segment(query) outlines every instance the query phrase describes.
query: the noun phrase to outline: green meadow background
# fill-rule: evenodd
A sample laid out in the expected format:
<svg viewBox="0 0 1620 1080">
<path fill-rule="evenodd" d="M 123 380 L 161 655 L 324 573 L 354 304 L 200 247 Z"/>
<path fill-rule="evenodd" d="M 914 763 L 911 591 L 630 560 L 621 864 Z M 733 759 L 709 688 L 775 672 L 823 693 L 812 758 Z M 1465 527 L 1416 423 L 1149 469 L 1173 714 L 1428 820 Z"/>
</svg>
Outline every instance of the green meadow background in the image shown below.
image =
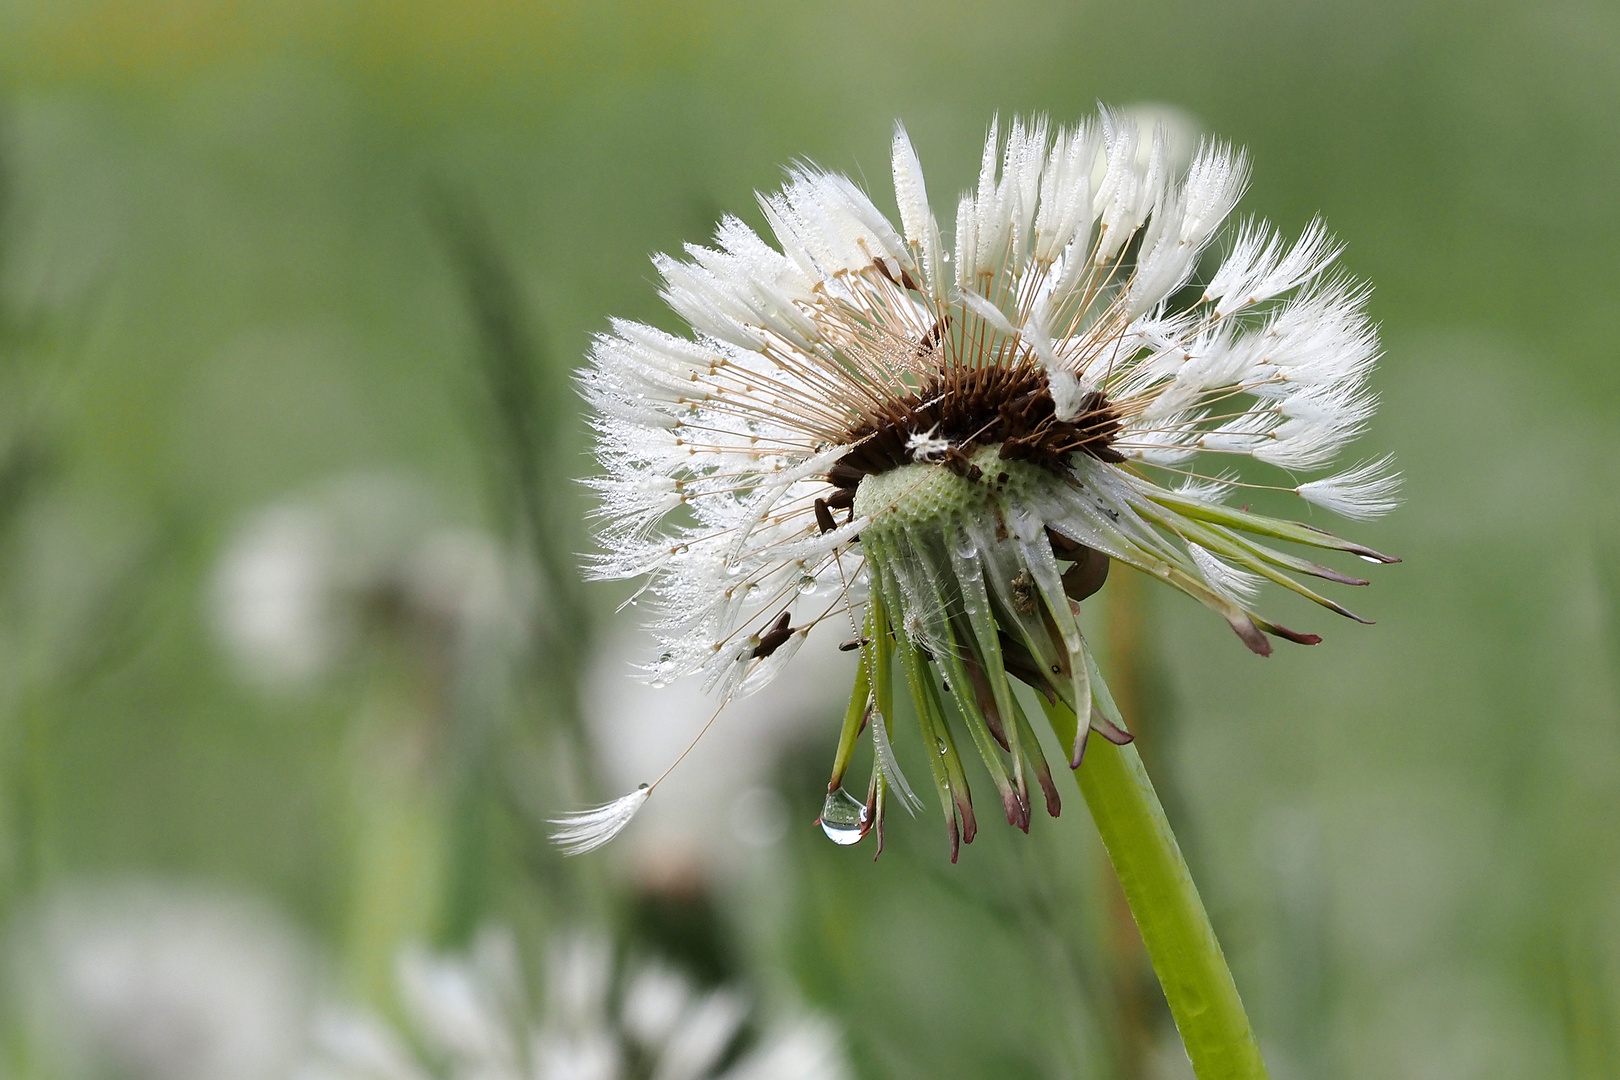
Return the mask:
<svg viewBox="0 0 1620 1080">
<path fill-rule="evenodd" d="M 796 742 L 772 775 L 788 827 L 749 875 L 669 882 L 610 852 L 566 865 L 547 850 L 537 811 L 615 794 L 580 747 L 570 680 L 635 612 L 613 586 L 543 589 L 529 649 L 485 674 L 484 733 L 423 795 L 367 795 L 363 719 L 417 694 L 419 655 L 384 643 L 296 693 L 271 692 L 236 671 L 213 629 L 209 587 L 232 534 L 260 508 L 356 473 L 408 475 L 445 521 L 484 529 L 553 560 L 588 550 L 587 431 L 567 377 L 611 314 L 675 325 L 658 303 L 648 254 L 705 239 L 722 212 L 761 224 L 753 199 L 800 157 L 853 175 L 889 207 L 888 143 L 896 118 L 911 130 L 942 217 L 972 180 L 990 117 L 1041 112 L 1068 123 L 1105 104 L 1169 103 L 1252 152 L 1255 180 L 1242 208 L 1295 234 L 1319 213 L 1347 246 L 1342 265 L 1369 282 L 1386 355 L 1374 383 L 1384 403 L 1362 447 L 1395 453 L 1407 477 L 1405 507 L 1355 535 L 1403 558 L 1353 597 L 1369 628 L 1272 599 L 1272 608 L 1327 640 L 1260 660 L 1186 598 L 1115 578 L 1094 603 L 1110 660 L 1134 684 L 1145 749 L 1278 1079 L 1609 1078 L 1620 1074 L 1620 203 L 1620 9 L 1600 2 L 1201 3 L 557 2 L 553 0 L 65 0 L 0 5 L 0 836 L 0 914 L 24 940 L 31 911 L 65 888 L 137 880 L 253 895 L 283 914 L 342 993 L 387 1007 L 386 951 L 412 936 L 454 947 L 485 922 L 515 925 L 528 943 L 580 922 L 837 1018 L 862 1078 L 1167 1078 L 1189 1076 L 1078 799 L 1024 837 L 992 819 L 951 867 L 935 811 L 891 818 L 885 856 L 831 846 L 813 825 L 845 691 L 829 689 L 818 733 Z M 12 985 L 0 1076 L 56 1077 Z"/>
</svg>

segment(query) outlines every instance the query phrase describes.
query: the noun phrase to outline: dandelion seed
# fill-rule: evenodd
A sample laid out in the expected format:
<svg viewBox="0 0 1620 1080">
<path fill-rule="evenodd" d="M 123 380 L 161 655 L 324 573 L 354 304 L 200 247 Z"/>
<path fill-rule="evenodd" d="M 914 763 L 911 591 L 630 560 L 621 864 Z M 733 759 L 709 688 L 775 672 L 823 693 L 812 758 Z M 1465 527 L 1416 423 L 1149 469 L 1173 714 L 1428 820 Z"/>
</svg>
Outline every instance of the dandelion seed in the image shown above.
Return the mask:
<svg viewBox="0 0 1620 1080">
<path fill-rule="evenodd" d="M 1393 508 L 1396 482 L 1386 460 L 1304 483 L 1296 473 L 1323 468 L 1364 429 L 1376 402 L 1366 387 L 1379 347 L 1364 310 L 1368 290 L 1329 270 L 1341 250 L 1318 221 L 1291 245 L 1261 223 L 1240 229 L 1219 268 L 1196 289 L 1201 259 L 1248 183 L 1248 156 L 1221 142 L 1204 142 L 1181 173 L 1161 131 L 1141 132 L 1127 114 L 1110 113 L 1055 132 L 1044 119 L 990 128 L 977 188 L 959 202 L 954 233 L 943 233 L 931 209 L 919 159 L 903 127 L 892 141 L 898 229 L 847 178 L 799 165 L 783 189 L 760 200 L 776 246 L 728 216 L 711 247 L 688 247 L 688 260 L 658 257 L 665 301 L 693 327 L 690 339 L 624 321 L 597 338 L 581 390 L 596 409 L 604 547 L 592 570 L 602 578 L 648 578 L 666 679 L 696 673 L 727 696 L 771 679 L 808 633 L 855 634 L 861 667 L 829 790 L 837 792 L 870 694 L 887 749 L 896 680 L 912 695 L 952 845 L 972 839 L 977 823 L 956 745 L 963 734 L 987 766 L 1009 822 L 1027 829 L 1032 782 L 1058 811 L 1049 768 L 1008 677 L 1068 706 L 1111 741 L 1128 740 L 1077 621 L 1078 603 L 1102 587 L 1112 560 L 1142 570 L 1215 610 L 1254 653 L 1269 654 L 1269 636 L 1306 644 L 1320 639 L 1270 622 L 1252 606 L 1264 578 L 1348 616 L 1350 612 L 1296 580 L 1298 573 L 1356 585 L 1360 580 L 1270 547 L 1277 540 L 1389 562 L 1393 559 L 1318 529 L 1224 505 L 1235 486 L 1271 488 L 1356 518 Z M 878 831 L 899 769 L 881 752 L 870 781 L 862 831 Z M 623 823 L 605 808 L 579 827 L 597 843 Z"/>
</svg>

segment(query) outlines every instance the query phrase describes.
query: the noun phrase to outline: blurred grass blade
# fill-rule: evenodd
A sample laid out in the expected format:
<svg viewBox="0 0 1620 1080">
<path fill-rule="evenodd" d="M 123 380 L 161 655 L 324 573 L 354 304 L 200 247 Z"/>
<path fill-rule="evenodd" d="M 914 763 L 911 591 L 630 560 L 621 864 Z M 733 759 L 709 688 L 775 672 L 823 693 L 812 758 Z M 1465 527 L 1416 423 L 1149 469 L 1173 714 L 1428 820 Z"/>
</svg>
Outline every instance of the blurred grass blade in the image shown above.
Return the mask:
<svg viewBox="0 0 1620 1080">
<path fill-rule="evenodd" d="M 576 415 L 573 390 L 565 374 L 568 369 L 546 354 L 515 277 L 486 220 L 471 199 L 434 187 L 429 202 L 432 219 L 460 277 L 479 337 L 476 360 L 494 417 L 495 448 L 515 514 L 515 526 L 531 548 L 552 610 L 540 629 L 541 644 L 557 668 L 572 672 L 588 654 L 590 622 L 574 557 L 576 545 L 568 514 L 561 513 L 571 472 L 557 467 L 565 437 Z"/>
</svg>

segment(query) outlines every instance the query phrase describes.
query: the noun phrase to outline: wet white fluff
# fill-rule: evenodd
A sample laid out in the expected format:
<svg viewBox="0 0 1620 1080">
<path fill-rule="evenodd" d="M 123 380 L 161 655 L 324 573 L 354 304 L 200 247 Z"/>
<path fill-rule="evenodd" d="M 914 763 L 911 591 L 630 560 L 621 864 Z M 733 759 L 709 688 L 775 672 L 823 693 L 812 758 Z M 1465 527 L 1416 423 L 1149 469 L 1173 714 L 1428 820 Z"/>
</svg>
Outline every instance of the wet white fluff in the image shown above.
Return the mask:
<svg viewBox="0 0 1620 1080">
<path fill-rule="evenodd" d="M 1388 514 L 1399 506 L 1400 475 L 1394 472 L 1391 457 L 1366 462 L 1340 474 L 1308 482 L 1294 490 L 1307 501 L 1349 518 L 1366 519 Z"/>
<path fill-rule="evenodd" d="M 587 853 L 605 845 L 625 829 L 646 802 L 652 790 L 646 783 L 636 789 L 608 803 L 590 809 L 565 814 L 551 822 L 553 828 L 550 837 L 565 853 L 575 855 Z"/>
<path fill-rule="evenodd" d="M 1207 583 L 1219 593 L 1227 598 L 1240 602 L 1250 599 L 1258 592 L 1262 580 L 1257 575 L 1231 566 L 1200 545 L 1188 544 L 1188 550 Z"/>
</svg>

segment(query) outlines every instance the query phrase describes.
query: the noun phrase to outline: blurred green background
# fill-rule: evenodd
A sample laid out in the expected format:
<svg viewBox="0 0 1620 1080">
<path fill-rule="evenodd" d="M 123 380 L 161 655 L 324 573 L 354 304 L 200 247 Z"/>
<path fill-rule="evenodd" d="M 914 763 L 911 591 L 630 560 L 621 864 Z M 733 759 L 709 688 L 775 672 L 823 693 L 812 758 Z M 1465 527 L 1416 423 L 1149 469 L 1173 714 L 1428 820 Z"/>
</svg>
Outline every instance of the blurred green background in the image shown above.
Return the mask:
<svg viewBox="0 0 1620 1080">
<path fill-rule="evenodd" d="M 136 879 L 211 883 L 275 904 L 350 995 L 378 996 L 383 948 L 415 933 L 452 945 L 483 921 L 516 924 L 531 938 L 583 918 L 836 1017 L 866 1078 L 1185 1076 L 1162 1004 L 1125 930 L 1079 799 L 1026 837 L 991 823 L 952 868 L 935 818 L 893 819 L 883 860 L 829 845 L 812 825 L 842 699 L 767 779 L 786 802 L 787 830 L 749 874 L 677 881 L 610 853 L 564 868 L 542 841 L 543 809 L 619 793 L 592 778 L 569 683 L 624 620 L 610 586 L 568 593 L 544 560 L 587 549 L 586 430 L 566 377 L 610 314 L 675 326 L 658 302 L 647 254 L 703 239 L 727 210 L 759 224 L 752 197 L 800 156 L 853 175 L 890 207 L 887 144 L 896 118 L 909 126 L 940 206 L 971 182 L 990 116 L 1041 111 L 1069 123 L 1103 103 L 1170 103 L 1253 153 L 1255 179 L 1243 209 L 1295 234 L 1317 213 L 1348 246 L 1343 265 L 1371 283 L 1386 356 L 1375 382 L 1384 403 L 1363 448 L 1395 451 L 1407 478 L 1407 506 L 1355 535 L 1404 559 L 1356 598 L 1375 628 L 1294 613 L 1327 641 L 1260 661 L 1185 598 L 1139 587 L 1098 624 L 1138 687 L 1145 746 L 1277 1078 L 1620 1077 L 1620 370 L 1612 327 L 1620 278 L 1620 10 L 1605 3 L 872 3 L 68 0 L 0 7 L 2 469 L 0 473 L 0 741 L 5 763 L 0 895 L 9 920 L 73 883 Z M 211 589 L 231 539 L 260 509 L 358 475 L 405 477 L 436 520 L 539 555 L 536 625 L 483 692 L 428 690 L 435 646 L 387 632 L 292 692 L 243 677 L 217 634 Z M 430 783 L 367 766 L 389 710 L 457 716 Z M 50 1076 L 29 1052 L 3 1068 Z M 538 477 L 517 464 L 526 448 L 544 455 Z M 367 917 L 367 889 L 391 899 Z"/>
</svg>

